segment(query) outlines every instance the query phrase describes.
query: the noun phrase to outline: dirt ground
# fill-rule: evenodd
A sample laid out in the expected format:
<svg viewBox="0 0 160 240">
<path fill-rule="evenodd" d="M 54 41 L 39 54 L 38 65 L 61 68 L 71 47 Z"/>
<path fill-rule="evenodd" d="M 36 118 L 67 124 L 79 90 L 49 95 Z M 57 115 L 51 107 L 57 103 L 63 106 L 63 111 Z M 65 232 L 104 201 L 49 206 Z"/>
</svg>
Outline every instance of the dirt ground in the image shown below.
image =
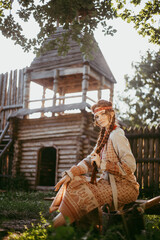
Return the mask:
<svg viewBox="0 0 160 240">
<path fill-rule="evenodd" d="M 24 220 L 9 220 L 5 221 L 0 224 L 0 240 L 6 240 L 8 239 L 7 235 L 8 237 L 8 232 L 15 232 L 15 234 L 18 233 L 18 234 L 22 232 L 27 228 L 25 227 L 29 228 L 34 224 L 36 225 L 38 223 L 37 219 L 28 219 Z"/>
</svg>

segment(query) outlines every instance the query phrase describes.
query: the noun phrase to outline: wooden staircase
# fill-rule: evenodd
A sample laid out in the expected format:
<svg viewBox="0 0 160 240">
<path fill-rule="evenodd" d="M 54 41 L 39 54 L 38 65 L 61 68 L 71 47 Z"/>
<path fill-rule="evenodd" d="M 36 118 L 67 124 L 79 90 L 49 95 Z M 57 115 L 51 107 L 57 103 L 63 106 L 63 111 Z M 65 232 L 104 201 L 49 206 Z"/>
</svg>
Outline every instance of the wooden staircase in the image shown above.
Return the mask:
<svg viewBox="0 0 160 240">
<path fill-rule="evenodd" d="M 2 129 L 0 132 L 0 161 L 4 155 L 11 145 L 12 144 L 12 140 L 8 132 L 9 126 L 9 122 L 7 122 L 5 127 L 3 131 Z"/>
</svg>

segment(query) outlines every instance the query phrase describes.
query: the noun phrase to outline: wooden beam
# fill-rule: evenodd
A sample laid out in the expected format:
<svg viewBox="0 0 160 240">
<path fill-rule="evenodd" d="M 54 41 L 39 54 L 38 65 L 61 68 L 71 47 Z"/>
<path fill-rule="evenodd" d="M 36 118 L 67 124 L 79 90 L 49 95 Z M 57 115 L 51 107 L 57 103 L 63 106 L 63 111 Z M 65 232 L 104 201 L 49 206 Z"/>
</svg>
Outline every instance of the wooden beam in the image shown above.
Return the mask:
<svg viewBox="0 0 160 240">
<path fill-rule="evenodd" d="M 26 67 L 24 74 L 24 97 L 23 104 L 23 108 L 28 109 L 28 102 L 29 98 L 30 84 L 30 74 L 27 70 L 29 69 L 27 68 Z"/>
<path fill-rule="evenodd" d="M 20 70 L 19 71 L 18 85 L 17 94 L 17 98 L 16 102 L 18 103 L 22 103 L 23 99 L 22 101 L 23 97 L 22 91 L 23 85 L 23 70 L 22 69 Z"/>
<path fill-rule="evenodd" d="M 1 143 L 9 127 L 9 123 L 8 121 L 1 135 L 0 136 L 0 143 Z"/>
<path fill-rule="evenodd" d="M 17 88 L 17 70 L 15 70 L 13 76 L 13 80 L 12 91 L 12 95 L 11 104 L 16 104 L 16 100 Z"/>
<path fill-rule="evenodd" d="M 104 78 L 104 76 L 102 76 L 100 81 L 98 83 L 98 100 L 100 100 L 102 96 L 102 92 L 103 86 L 102 85 Z"/>
<path fill-rule="evenodd" d="M 58 69 L 55 69 L 54 71 L 54 75 L 53 90 L 53 106 L 57 105 L 56 104 L 56 98 L 58 87 L 59 72 Z"/>
<path fill-rule="evenodd" d="M 46 93 L 46 89 L 47 88 L 43 87 L 43 92 L 41 104 L 41 108 L 44 108 L 45 106 L 45 99 L 44 101 Z M 43 112 L 41 112 L 41 117 L 44 117 L 45 116 Z"/>
<path fill-rule="evenodd" d="M 89 76 L 90 68 L 88 64 L 84 64 L 83 69 L 83 73 L 82 88 L 82 102 L 86 102 L 87 92 L 89 83 L 88 80 L 89 80 Z"/>
<path fill-rule="evenodd" d="M 3 76 L 5 75 L 1 74 L 0 75 L 0 105 L 1 107 L 2 96 L 2 92 L 3 80 Z"/>
<path fill-rule="evenodd" d="M 112 87 L 110 89 L 110 99 L 108 99 L 112 102 L 113 102 L 114 90 L 114 84 L 112 84 Z"/>
<path fill-rule="evenodd" d="M 6 100 L 7 95 L 6 97 L 7 88 L 8 74 L 9 73 L 5 73 L 3 81 L 2 96 L 2 98 L 1 107 L 5 106 L 7 99 Z M 3 129 L 5 125 L 5 114 L 3 111 L 1 114 L 1 128 L 0 129 Z"/>
<path fill-rule="evenodd" d="M 2 158 L 2 157 L 10 146 L 12 144 L 13 140 L 11 138 L 3 150 L 0 154 L 0 158 Z"/>
<path fill-rule="evenodd" d="M 7 110 L 15 109 L 20 108 L 24 107 L 23 106 L 22 104 L 16 104 L 18 105 L 14 104 L 16 105 L 9 105 L 1 107 L 0 112 Z"/>
<path fill-rule="evenodd" d="M 49 70 L 45 70 L 33 71 L 31 73 L 31 81 L 36 80 L 43 79 L 52 78 L 53 76 L 53 69 Z M 83 67 L 74 67 L 74 66 L 71 68 L 60 68 L 59 71 L 59 77 L 71 75 L 83 74 Z"/>
<path fill-rule="evenodd" d="M 8 94 L 7 99 L 7 105 L 12 105 L 11 101 L 12 91 L 12 71 L 10 71 L 9 79 L 8 88 L 8 92 L 7 96 Z"/>
</svg>

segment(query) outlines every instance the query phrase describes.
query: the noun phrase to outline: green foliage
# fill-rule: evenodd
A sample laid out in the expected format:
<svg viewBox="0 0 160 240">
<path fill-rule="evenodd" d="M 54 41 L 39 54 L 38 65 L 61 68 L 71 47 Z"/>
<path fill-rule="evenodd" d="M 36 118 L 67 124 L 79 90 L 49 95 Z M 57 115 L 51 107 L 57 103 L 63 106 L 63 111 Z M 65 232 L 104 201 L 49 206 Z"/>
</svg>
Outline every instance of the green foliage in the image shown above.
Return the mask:
<svg viewBox="0 0 160 240">
<path fill-rule="evenodd" d="M 125 76 L 126 82 L 125 97 L 121 98 L 128 107 L 130 109 L 126 112 L 126 116 L 120 119 L 126 123 L 126 124 L 134 126 L 155 125 L 160 124 L 160 107 L 159 109 L 160 98 L 160 51 L 154 52 L 147 51 L 146 56 L 142 56 L 140 62 L 133 64 L 133 66 L 135 69 L 135 73 L 133 77 Z"/>
<path fill-rule="evenodd" d="M 82 239 L 89 240 L 126 240 L 128 239 L 125 235 L 122 229 L 122 226 L 118 225 L 114 225 L 110 228 L 103 234 L 97 233 L 94 232 L 92 228 L 90 228 L 87 232 L 83 232 L 76 228 L 72 226 L 63 226 L 56 228 L 56 229 L 52 227 L 52 224 L 48 224 L 44 217 L 41 214 L 41 223 L 37 225 L 32 225 L 32 228 L 28 229 L 21 234 L 10 233 L 8 240 L 37 240 L 35 239 L 59 240 L 63 239 L 64 240 L 84 240 Z M 145 218 L 146 227 L 144 232 L 140 234 L 135 236 L 135 240 L 157 240 L 159 239 L 160 229 L 160 217 L 158 216 L 152 216 L 146 215 Z"/>
<path fill-rule="evenodd" d="M 133 22 L 139 34 L 150 37 L 150 41 L 156 44 L 160 44 L 159 38 L 160 32 L 158 25 L 157 18 L 153 17 L 158 15 L 160 4 L 158 0 L 152 1 L 146 0 L 144 6 L 137 12 L 137 7 L 143 5 L 143 0 L 133 0 L 128 2 L 124 0 L 106 0 L 50 0 L 46 1 L 42 0 L 37 1 L 35 0 L 29 0 L 25 1 L 21 0 L 18 1 L 19 8 L 14 14 L 14 5 L 16 1 L 11 1 L 0 1 L 0 30 L 6 38 L 11 38 L 15 43 L 20 45 L 25 51 L 33 50 L 34 52 L 39 54 L 43 51 L 44 43 L 48 37 L 52 38 L 57 28 L 57 21 L 67 32 L 63 35 L 63 39 L 58 38 L 48 44 L 45 50 L 51 49 L 57 46 L 59 54 L 66 54 L 69 49 L 68 43 L 70 38 L 76 41 L 81 48 L 81 50 L 85 55 L 90 56 L 90 52 L 95 47 L 92 38 L 93 34 L 99 23 L 102 25 L 104 34 L 107 35 L 113 35 L 116 31 L 113 27 L 108 25 L 107 21 L 114 18 L 119 17 L 128 22 Z M 31 39 L 27 38 L 24 34 L 21 22 L 28 22 L 33 19 L 39 25 L 39 33 Z M 8 13 L 7 9 L 12 9 Z M 132 12 L 136 9 L 136 13 Z"/>
<path fill-rule="evenodd" d="M 138 236 L 136 236 L 136 240 L 158 240 L 160 235 L 160 216 L 158 215 L 145 215 L 144 217 L 145 223 L 145 225 L 146 233 L 142 235 Z"/>
<path fill-rule="evenodd" d="M 51 36 L 55 33 L 56 27 L 56 20 L 66 30 L 70 31 L 64 34 L 64 39 L 59 42 L 59 39 L 57 39 L 52 43 L 52 47 L 58 46 L 58 51 L 61 55 L 63 53 L 65 54 L 68 50 L 67 42 L 69 41 L 69 37 L 78 42 L 81 47 L 81 50 L 88 55 L 92 47 L 93 47 L 91 39 L 93 32 L 99 23 L 102 23 L 105 33 L 113 35 L 115 31 L 111 26 L 107 26 L 106 22 L 106 18 L 111 19 L 116 16 L 116 10 L 112 7 L 111 0 L 107 1 L 91 0 L 62 0 L 36 1 L 32 0 L 24 1 L 18 1 L 19 5 L 19 11 L 18 9 L 15 16 L 19 18 L 18 22 L 15 17 L 11 12 L 10 14 L 0 18 L 0 29 L 5 37 L 10 38 L 17 44 L 21 45 L 24 51 L 28 51 L 32 49 L 37 52 L 44 42 L 47 37 Z M 38 36 L 32 39 L 29 39 L 23 35 L 23 29 L 19 23 L 19 19 L 25 22 L 29 21 L 33 17 L 39 26 L 39 31 Z"/>
<path fill-rule="evenodd" d="M 4 11 L 7 9 L 11 9 L 11 0 L 0 0 L 0 17 L 4 17 Z"/>
<path fill-rule="evenodd" d="M 103 235 L 98 232 L 94 231 L 92 227 L 86 231 L 85 232 L 80 229 L 76 228 L 71 225 L 63 226 L 57 228 L 53 228 L 51 224 L 47 223 L 47 222 L 41 214 L 41 223 L 37 225 L 32 225 L 32 228 L 28 229 L 21 234 L 10 233 L 10 237 L 7 239 L 12 240 L 38 240 L 36 239 L 59 240 L 87 240 L 126 240 L 126 238 L 122 233 L 122 227 L 116 226 L 111 227 L 108 231 L 104 234 Z"/>
<path fill-rule="evenodd" d="M 132 22 L 133 23 L 135 28 L 138 32 L 138 33 L 144 37 L 148 35 L 150 42 L 160 45 L 160 29 L 158 21 L 159 21 L 160 7 L 160 2 L 159 0 L 149 1 L 151 0 L 145 1 L 137 0 L 133 0 L 131 1 L 130 2 L 130 7 L 128 3 L 125 3 L 121 9 L 122 10 L 119 14 L 119 15 L 122 19 L 127 21 L 128 23 Z M 120 4 L 122 1 L 120 0 L 116 1 Z"/>
<path fill-rule="evenodd" d="M 43 240 L 48 239 L 48 233 L 51 227 L 51 225 L 48 225 L 47 228 L 49 229 L 46 229 L 46 225 L 47 223 L 46 219 L 41 215 L 43 214 L 40 214 L 41 221 L 42 222 L 36 225 L 32 224 L 32 228 L 28 229 L 26 226 L 26 231 L 19 235 L 17 234 L 10 233 L 10 236 L 7 238 L 10 240 L 17 240 L 15 239 L 24 240 L 36 240 L 41 239 Z"/>
</svg>

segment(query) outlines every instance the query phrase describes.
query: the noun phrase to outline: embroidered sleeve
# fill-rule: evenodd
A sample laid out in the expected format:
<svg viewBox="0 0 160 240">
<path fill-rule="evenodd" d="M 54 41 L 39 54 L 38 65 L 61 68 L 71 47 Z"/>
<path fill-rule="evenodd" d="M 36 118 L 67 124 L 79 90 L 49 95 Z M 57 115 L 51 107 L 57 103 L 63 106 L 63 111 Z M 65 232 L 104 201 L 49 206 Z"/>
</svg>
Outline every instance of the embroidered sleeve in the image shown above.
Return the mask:
<svg viewBox="0 0 160 240">
<path fill-rule="evenodd" d="M 130 168 L 129 168 L 125 162 L 119 163 L 121 162 L 116 163 L 118 162 L 112 162 L 108 160 L 106 162 L 106 171 L 107 171 L 112 174 L 117 175 L 127 175 L 132 174 L 132 172 Z"/>
<path fill-rule="evenodd" d="M 90 170 L 91 172 L 92 167 L 91 165 L 90 154 L 89 156 L 78 163 L 78 165 L 73 165 L 70 170 L 69 170 L 64 173 L 67 173 L 70 177 L 72 180 L 74 176 L 77 176 L 88 173 Z"/>
<path fill-rule="evenodd" d="M 117 163 L 111 162 L 108 160 L 107 159 L 106 166 L 106 170 L 111 173 L 114 174 L 126 175 L 134 173 L 136 169 L 136 162 L 131 150 L 129 142 L 127 138 L 125 137 L 124 132 L 122 129 L 118 129 L 111 135 L 111 139 L 116 153 L 119 158 L 120 162 Z"/>
</svg>

